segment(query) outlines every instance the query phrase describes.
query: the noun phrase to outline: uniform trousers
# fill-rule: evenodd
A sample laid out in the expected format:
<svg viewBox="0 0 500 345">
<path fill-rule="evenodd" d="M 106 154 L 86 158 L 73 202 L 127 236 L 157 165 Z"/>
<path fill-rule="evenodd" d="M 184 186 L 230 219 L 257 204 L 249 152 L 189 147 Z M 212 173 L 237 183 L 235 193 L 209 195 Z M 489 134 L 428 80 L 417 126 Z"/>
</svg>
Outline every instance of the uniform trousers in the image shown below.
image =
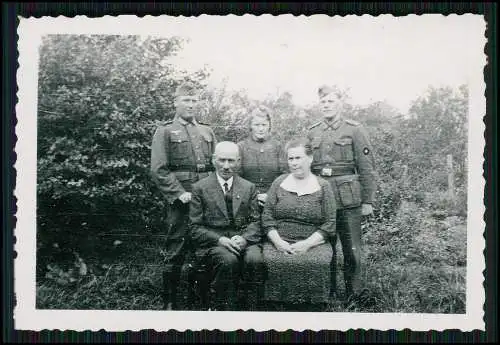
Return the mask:
<svg viewBox="0 0 500 345">
<path fill-rule="evenodd" d="M 336 234 L 331 239 L 331 243 L 333 250 L 333 255 L 331 264 L 332 272 L 336 272 L 336 248 L 337 238 L 340 239 L 344 261 L 344 270 L 343 274 L 345 283 L 346 295 L 347 298 L 360 292 L 362 285 L 362 268 L 361 255 L 362 251 L 361 228 L 361 207 L 337 210 L 336 227 Z M 336 293 L 337 284 L 336 273 L 332 274 L 332 293 Z"/>
<path fill-rule="evenodd" d="M 189 212 L 189 204 L 183 204 L 180 200 L 176 200 L 173 204 L 169 205 L 168 216 L 168 222 L 166 239 L 163 245 L 165 252 L 165 264 L 163 274 L 163 299 L 165 306 L 170 302 L 175 310 L 177 306 L 177 291 L 180 279 L 182 265 L 183 265 L 189 244 L 188 222 Z"/>
</svg>

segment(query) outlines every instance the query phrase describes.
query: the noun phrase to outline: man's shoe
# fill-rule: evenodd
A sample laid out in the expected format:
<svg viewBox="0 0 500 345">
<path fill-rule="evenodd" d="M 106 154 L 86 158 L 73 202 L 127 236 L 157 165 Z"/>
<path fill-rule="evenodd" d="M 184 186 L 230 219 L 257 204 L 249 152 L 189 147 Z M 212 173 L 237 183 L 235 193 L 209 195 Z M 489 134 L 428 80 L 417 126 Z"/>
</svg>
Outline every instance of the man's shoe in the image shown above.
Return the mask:
<svg viewBox="0 0 500 345">
<path fill-rule="evenodd" d="M 350 310 L 354 309 L 358 307 L 365 307 L 368 305 L 373 304 L 372 302 L 373 298 L 370 293 L 369 289 L 364 289 L 357 293 L 350 294 L 346 300 L 345 305 L 346 310 Z"/>
<path fill-rule="evenodd" d="M 338 296 L 336 293 L 332 293 L 329 298 L 327 309 L 329 311 L 342 311 L 343 309 L 343 302 Z"/>
</svg>

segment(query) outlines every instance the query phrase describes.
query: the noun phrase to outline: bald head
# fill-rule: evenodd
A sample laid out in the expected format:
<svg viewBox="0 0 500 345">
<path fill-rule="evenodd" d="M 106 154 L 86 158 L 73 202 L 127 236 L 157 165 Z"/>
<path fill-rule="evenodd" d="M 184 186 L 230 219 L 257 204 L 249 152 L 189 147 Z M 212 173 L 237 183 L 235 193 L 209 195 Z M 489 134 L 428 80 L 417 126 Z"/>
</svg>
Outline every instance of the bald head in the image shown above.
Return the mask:
<svg viewBox="0 0 500 345">
<path fill-rule="evenodd" d="M 236 143 L 228 141 L 223 141 L 216 144 L 214 152 L 214 155 L 218 155 L 226 153 L 235 154 L 239 156 L 239 149 Z"/>
<path fill-rule="evenodd" d="M 218 143 L 215 147 L 212 162 L 216 169 L 217 174 L 221 177 L 226 180 L 233 176 L 237 171 L 240 159 L 239 154 L 239 147 L 235 143 L 227 141 L 223 141 Z"/>
</svg>

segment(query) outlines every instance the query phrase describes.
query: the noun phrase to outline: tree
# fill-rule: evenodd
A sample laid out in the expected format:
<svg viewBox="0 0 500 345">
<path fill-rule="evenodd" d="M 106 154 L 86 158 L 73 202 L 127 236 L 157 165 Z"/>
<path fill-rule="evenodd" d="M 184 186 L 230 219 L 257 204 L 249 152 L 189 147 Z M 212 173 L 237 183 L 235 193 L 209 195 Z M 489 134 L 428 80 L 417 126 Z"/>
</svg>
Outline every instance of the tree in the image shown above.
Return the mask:
<svg viewBox="0 0 500 345">
<path fill-rule="evenodd" d="M 403 141 L 402 148 L 403 153 L 407 158 L 409 167 L 414 177 L 414 182 L 424 186 L 434 184 L 421 182 L 431 178 L 443 180 L 443 177 L 433 176 L 432 172 L 444 174 L 445 170 L 446 155 L 451 154 L 457 169 L 458 185 L 462 186 L 466 183 L 467 135 L 468 103 L 468 91 L 466 86 L 462 85 L 456 91 L 449 87 L 443 88 L 430 88 L 425 96 L 420 97 L 414 101 L 409 111 L 409 119 L 402 121 L 402 137 Z"/>
</svg>

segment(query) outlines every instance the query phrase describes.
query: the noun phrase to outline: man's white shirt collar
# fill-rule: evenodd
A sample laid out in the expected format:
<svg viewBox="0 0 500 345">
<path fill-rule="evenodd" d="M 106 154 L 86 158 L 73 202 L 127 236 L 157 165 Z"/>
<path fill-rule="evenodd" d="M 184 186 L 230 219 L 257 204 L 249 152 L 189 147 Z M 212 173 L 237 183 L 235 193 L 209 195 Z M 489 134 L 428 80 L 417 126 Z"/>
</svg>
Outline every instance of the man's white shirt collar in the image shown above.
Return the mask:
<svg viewBox="0 0 500 345">
<path fill-rule="evenodd" d="M 216 173 L 217 179 L 223 191 L 225 192 L 224 185 L 226 182 L 228 185 L 228 189 L 231 190 L 234 178 L 234 176 L 233 176 L 229 179 L 228 180 L 224 180 L 224 179 L 220 177 L 218 173 Z"/>
</svg>

